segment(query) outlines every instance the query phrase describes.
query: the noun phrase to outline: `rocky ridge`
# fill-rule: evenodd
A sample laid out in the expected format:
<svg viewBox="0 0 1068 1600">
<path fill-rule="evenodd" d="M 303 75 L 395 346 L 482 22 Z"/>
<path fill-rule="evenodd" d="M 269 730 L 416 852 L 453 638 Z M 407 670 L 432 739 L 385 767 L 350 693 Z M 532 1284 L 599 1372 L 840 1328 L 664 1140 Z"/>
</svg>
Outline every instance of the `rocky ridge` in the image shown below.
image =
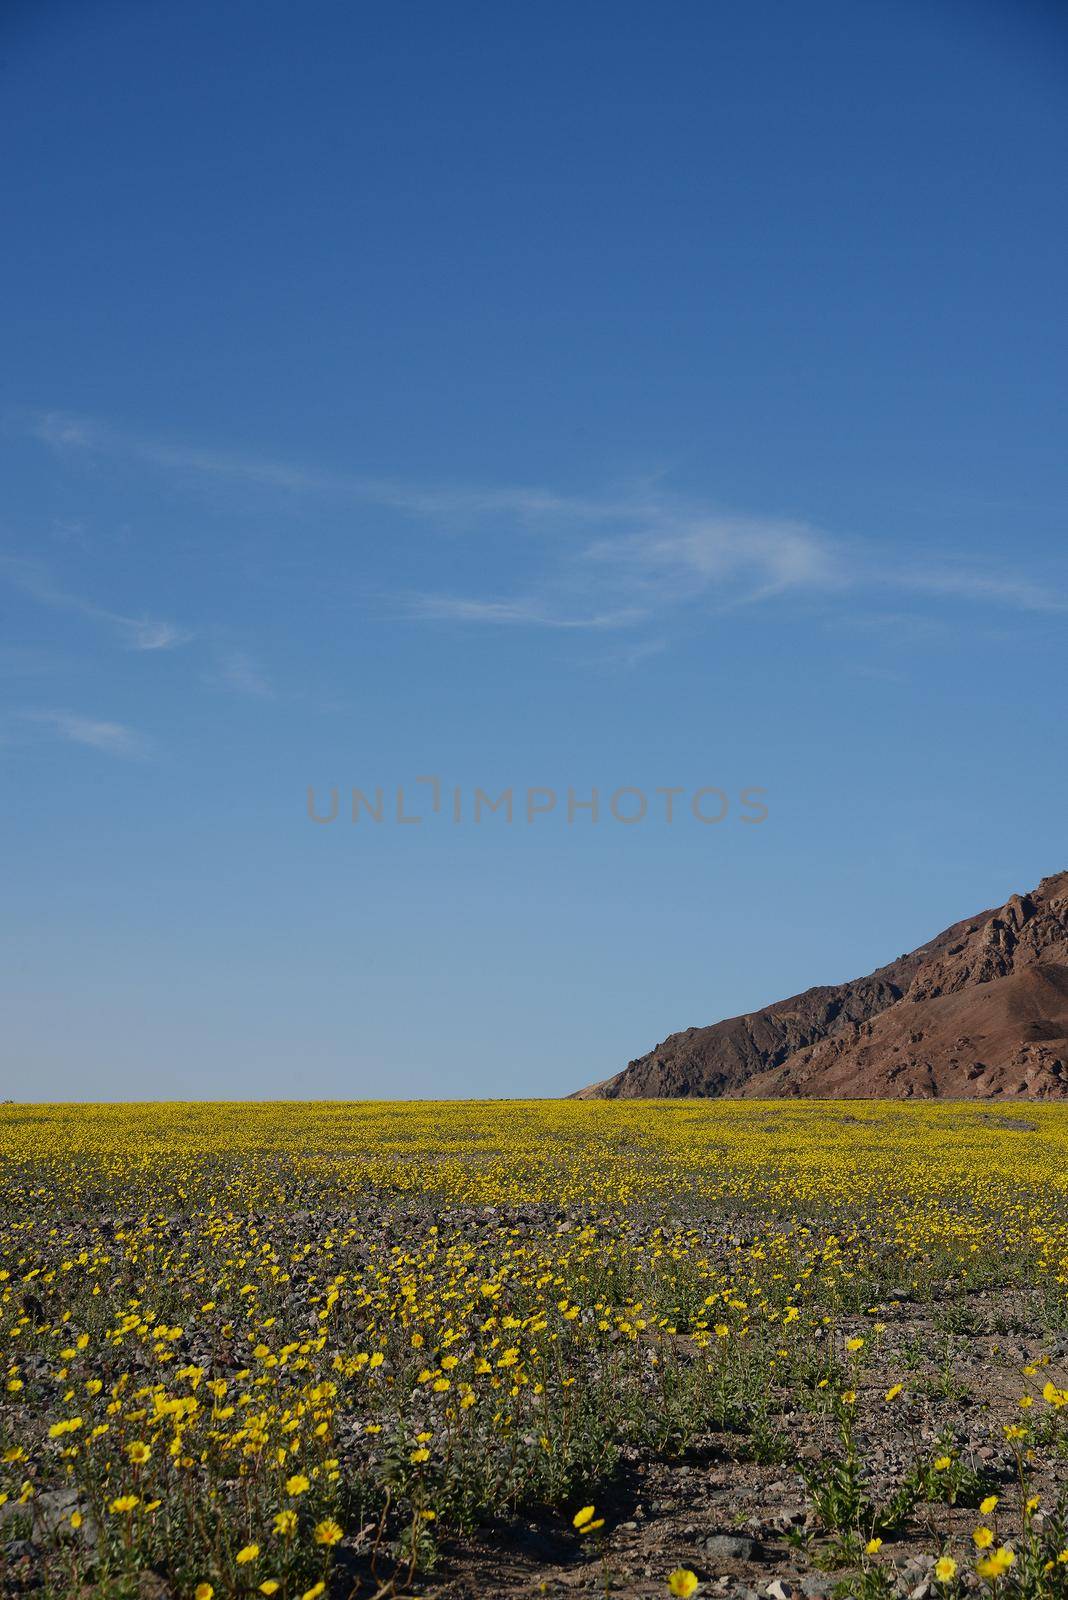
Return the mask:
<svg viewBox="0 0 1068 1600">
<path fill-rule="evenodd" d="M 1002 907 L 977 913 L 867 976 L 841 984 L 815 987 L 755 1012 L 673 1034 L 612 1078 L 579 1091 L 580 1098 L 719 1097 L 1068 1098 L 1068 871 L 1043 879 L 1034 891 L 1012 895 Z"/>
</svg>

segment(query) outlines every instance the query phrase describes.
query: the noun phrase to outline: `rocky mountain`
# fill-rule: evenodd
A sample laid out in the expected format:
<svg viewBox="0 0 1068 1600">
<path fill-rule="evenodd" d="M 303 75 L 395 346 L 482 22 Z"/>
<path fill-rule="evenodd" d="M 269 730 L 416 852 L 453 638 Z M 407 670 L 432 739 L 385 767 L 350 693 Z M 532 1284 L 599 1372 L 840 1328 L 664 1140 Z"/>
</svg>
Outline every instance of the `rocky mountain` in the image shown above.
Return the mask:
<svg viewBox="0 0 1068 1600">
<path fill-rule="evenodd" d="M 866 977 L 836 985 L 816 987 L 752 1013 L 676 1033 L 611 1079 L 579 1091 L 580 1098 L 713 1097 L 1068 1098 L 1068 872 L 1061 872 L 1026 894 L 1013 894 L 1003 907 L 974 915 Z"/>
</svg>

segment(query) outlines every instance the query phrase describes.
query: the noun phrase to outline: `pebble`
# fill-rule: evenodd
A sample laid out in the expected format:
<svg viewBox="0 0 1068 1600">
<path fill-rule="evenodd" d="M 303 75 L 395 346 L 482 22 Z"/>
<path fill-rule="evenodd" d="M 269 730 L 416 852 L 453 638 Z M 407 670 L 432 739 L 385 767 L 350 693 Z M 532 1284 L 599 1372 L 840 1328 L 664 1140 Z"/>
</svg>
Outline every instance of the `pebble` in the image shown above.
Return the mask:
<svg viewBox="0 0 1068 1600">
<path fill-rule="evenodd" d="M 716 1534 L 705 1539 L 702 1547 L 706 1555 L 711 1559 L 744 1560 L 752 1560 L 757 1551 L 756 1541 L 744 1535 L 726 1534 Z"/>
</svg>

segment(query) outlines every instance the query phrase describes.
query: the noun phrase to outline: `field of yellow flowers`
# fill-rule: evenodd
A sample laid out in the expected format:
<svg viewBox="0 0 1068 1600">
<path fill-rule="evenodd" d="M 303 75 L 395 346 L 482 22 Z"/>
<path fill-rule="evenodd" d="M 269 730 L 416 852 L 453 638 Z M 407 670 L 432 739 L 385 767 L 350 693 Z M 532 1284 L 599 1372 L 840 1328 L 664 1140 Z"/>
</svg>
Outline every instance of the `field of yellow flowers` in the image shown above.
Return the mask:
<svg viewBox="0 0 1068 1600">
<path fill-rule="evenodd" d="M 200 1599 L 617 1593 L 639 1595 L 1068 1596 L 1068 1426 L 1068 1107 L 881 1103 L 597 1102 L 0 1106 L 0 1595 Z"/>
</svg>

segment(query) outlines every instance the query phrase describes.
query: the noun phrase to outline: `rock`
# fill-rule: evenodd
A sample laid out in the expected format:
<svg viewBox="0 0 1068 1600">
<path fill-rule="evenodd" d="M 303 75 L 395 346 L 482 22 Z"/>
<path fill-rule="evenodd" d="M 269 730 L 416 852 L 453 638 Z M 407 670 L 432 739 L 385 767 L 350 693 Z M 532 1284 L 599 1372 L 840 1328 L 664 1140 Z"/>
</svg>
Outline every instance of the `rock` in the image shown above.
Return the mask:
<svg viewBox="0 0 1068 1600">
<path fill-rule="evenodd" d="M 138 1574 L 138 1600 L 171 1600 L 173 1593 L 170 1587 L 160 1574 L 151 1569 L 145 1569 Z"/>
<path fill-rule="evenodd" d="M 31 1502 L 35 1531 L 47 1540 L 63 1532 L 72 1536 L 75 1531 L 69 1527 L 69 1518 L 73 1512 L 80 1511 L 83 1517 L 82 1533 L 89 1533 L 89 1519 L 86 1505 L 76 1490 L 70 1487 L 39 1493 Z"/>
<path fill-rule="evenodd" d="M 765 1593 L 769 1600 L 794 1600 L 796 1591 L 793 1585 L 775 1578 L 767 1587 Z"/>
<path fill-rule="evenodd" d="M 755 1539 L 739 1534 L 717 1534 L 709 1537 L 703 1543 L 703 1550 L 710 1559 L 750 1560 L 755 1557 L 758 1547 Z"/>
</svg>

